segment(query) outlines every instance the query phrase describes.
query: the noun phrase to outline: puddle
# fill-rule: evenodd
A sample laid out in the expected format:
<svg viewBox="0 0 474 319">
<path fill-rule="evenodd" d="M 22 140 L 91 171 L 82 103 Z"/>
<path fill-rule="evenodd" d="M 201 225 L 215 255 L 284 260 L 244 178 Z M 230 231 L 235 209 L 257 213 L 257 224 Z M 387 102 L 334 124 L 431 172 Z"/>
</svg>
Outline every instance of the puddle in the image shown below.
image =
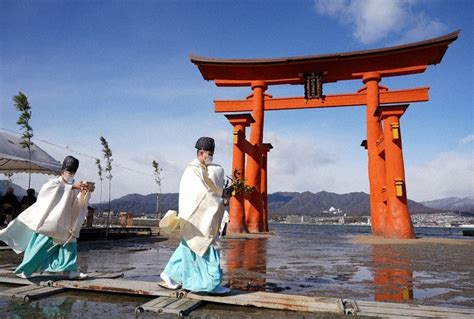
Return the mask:
<svg viewBox="0 0 474 319">
<path fill-rule="evenodd" d="M 455 290 L 444 288 L 430 288 L 426 289 L 413 289 L 413 294 L 415 299 L 423 299 L 430 298 L 450 292 L 455 291 Z"/>
<path fill-rule="evenodd" d="M 357 267 L 357 271 L 355 272 L 350 280 L 356 282 L 369 281 L 373 280 L 373 275 L 371 270 L 367 267 L 361 266 L 362 267 Z"/>
</svg>

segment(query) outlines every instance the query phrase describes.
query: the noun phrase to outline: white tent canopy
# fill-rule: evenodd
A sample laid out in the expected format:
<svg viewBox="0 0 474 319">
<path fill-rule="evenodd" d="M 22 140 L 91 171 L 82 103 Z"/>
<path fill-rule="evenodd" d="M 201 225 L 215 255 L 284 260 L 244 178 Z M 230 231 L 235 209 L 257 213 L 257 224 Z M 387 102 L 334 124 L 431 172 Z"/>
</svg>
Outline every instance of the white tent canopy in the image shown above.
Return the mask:
<svg viewBox="0 0 474 319">
<path fill-rule="evenodd" d="M 30 171 L 29 155 L 28 149 L 20 147 L 21 138 L 0 132 L 0 173 L 27 173 Z M 54 174 L 58 174 L 61 168 L 61 163 L 55 159 L 35 144 L 31 146 L 31 173 Z"/>
</svg>

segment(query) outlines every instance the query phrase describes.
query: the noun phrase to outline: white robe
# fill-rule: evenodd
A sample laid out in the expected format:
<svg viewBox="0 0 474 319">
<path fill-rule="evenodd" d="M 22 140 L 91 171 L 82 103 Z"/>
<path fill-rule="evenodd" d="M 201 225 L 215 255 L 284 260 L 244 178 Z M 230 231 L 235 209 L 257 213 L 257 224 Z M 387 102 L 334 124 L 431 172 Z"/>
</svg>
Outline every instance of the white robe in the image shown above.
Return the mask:
<svg viewBox="0 0 474 319">
<path fill-rule="evenodd" d="M 184 172 L 180 183 L 179 194 L 179 212 L 180 226 L 183 238 L 191 249 L 198 255 L 203 256 L 209 247 L 218 236 L 220 224 L 223 216 L 224 210 L 222 195 L 224 183 L 224 171 L 221 166 L 214 164 L 207 165 L 207 173 L 202 167 L 199 161 L 195 158 L 187 167 Z"/>
<path fill-rule="evenodd" d="M 50 179 L 47 183 L 43 185 L 34 204 L 24 211 L 4 229 L 0 231 L 0 239 L 13 249 L 17 254 L 25 250 L 33 233 L 35 232 L 52 238 L 54 243 L 60 245 L 76 240 L 79 236 L 79 232 L 87 213 L 87 207 L 90 196 L 90 192 L 85 193 L 72 189 L 72 185 L 66 184 L 61 177 Z"/>
</svg>

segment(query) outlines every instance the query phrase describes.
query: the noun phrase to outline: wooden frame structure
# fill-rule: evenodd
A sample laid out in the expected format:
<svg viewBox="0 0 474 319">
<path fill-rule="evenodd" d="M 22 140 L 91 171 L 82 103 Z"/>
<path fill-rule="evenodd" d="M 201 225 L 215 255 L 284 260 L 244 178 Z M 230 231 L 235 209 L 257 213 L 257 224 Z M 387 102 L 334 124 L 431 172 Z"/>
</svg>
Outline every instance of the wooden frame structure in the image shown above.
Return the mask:
<svg viewBox="0 0 474 319">
<path fill-rule="evenodd" d="M 449 45 L 457 39 L 459 30 L 440 37 L 408 44 L 378 49 L 330 54 L 269 59 L 223 59 L 191 56 L 191 62 L 197 66 L 205 80 L 212 81 L 219 87 L 250 87 L 253 93 L 245 99 L 236 101 L 220 100 L 214 101 L 215 112 L 244 112 L 251 111 L 252 122 L 248 120 L 238 128 L 239 139 L 234 140 L 234 162 L 238 162 L 242 171 L 242 151 L 248 155 L 244 175 L 247 183 L 256 189 L 250 197 L 235 199 L 240 203 L 232 205 L 229 232 L 267 232 L 265 211 L 266 193 L 262 191 L 262 186 L 266 184 L 266 168 L 265 164 L 267 152 L 263 142 L 264 112 L 270 110 L 355 106 L 366 106 L 367 137 L 362 145 L 368 150 L 368 171 L 370 190 L 370 210 L 373 234 L 387 237 L 408 238 L 415 238 L 412 222 L 408 211 L 401 138 L 400 118 L 409 103 L 429 101 L 429 87 L 423 87 L 392 91 L 379 84 L 384 77 L 401 76 L 425 72 L 428 66 L 440 63 Z M 361 80 L 365 86 L 356 93 L 320 96 L 322 98 L 308 99 L 301 97 L 274 98 L 264 92 L 272 85 L 305 85 L 306 74 L 318 74 L 323 83 L 351 80 Z M 251 126 L 250 139 L 245 141 L 245 128 Z M 237 120 L 228 117 L 235 132 Z"/>
</svg>

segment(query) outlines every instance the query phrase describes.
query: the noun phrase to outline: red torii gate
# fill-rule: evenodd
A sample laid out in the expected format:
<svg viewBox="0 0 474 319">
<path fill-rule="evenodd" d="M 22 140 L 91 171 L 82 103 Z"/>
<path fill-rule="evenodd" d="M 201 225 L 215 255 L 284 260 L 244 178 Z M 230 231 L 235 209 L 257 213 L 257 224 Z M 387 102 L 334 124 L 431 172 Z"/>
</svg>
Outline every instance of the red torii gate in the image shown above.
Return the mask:
<svg viewBox="0 0 474 319">
<path fill-rule="evenodd" d="M 213 81 L 218 87 L 250 87 L 253 93 L 244 100 L 214 100 L 215 112 L 243 112 L 252 111 L 252 115 L 248 114 L 226 115 L 234 128 L 234 141 L 233 172 L 236 168 L 249 185 L 256 189 L 244 202 L 244 196 L 231 199 L 229 233 L 269 231 L 266 227 L 266 190 L 262 193 L 262 186 L 266 187 L 266 155 L 269 148 L 264 146 L 263 139 L 264 111 L 347 106 L 366 106 L 367 138 L 360 144 L 368 150 L 368 170 L 370 190 L 370 210 L 373 234 L 387 237 L 414 238 L 415 234 L 408 209 L 401 139 L 400 118 L 410 103 L 429 101 L 428 87 L 391 91 L 378 83 L 385 77 L 423 73 L 429 65 L 440 63 L 449 45 L 458 38 L 459 30 L 440 37 L 413 43 L 379 49 L 322 55 L 268 59 L 221 59 L 191 56 L 191 62 L 197 65 L 204 79 Z M 282 84 L 302 85 L 318 93 L 317 98 L 305 97 L 275 98 L 265 93 L 269 85 L 284 85 Z M 321 95 L 322 83 L 359 79 L 366 85 L 355 94 Z M 245 127 L 251 125 L 250 141 L 245 140 Z M 317 83 L 320 87 L 312 87 L 313 83 Z M 247 154 L 247 165 L 245 165 L 245 154 Z M 262 169 L 264 177 L 262 181 Z"/>
</svg>

